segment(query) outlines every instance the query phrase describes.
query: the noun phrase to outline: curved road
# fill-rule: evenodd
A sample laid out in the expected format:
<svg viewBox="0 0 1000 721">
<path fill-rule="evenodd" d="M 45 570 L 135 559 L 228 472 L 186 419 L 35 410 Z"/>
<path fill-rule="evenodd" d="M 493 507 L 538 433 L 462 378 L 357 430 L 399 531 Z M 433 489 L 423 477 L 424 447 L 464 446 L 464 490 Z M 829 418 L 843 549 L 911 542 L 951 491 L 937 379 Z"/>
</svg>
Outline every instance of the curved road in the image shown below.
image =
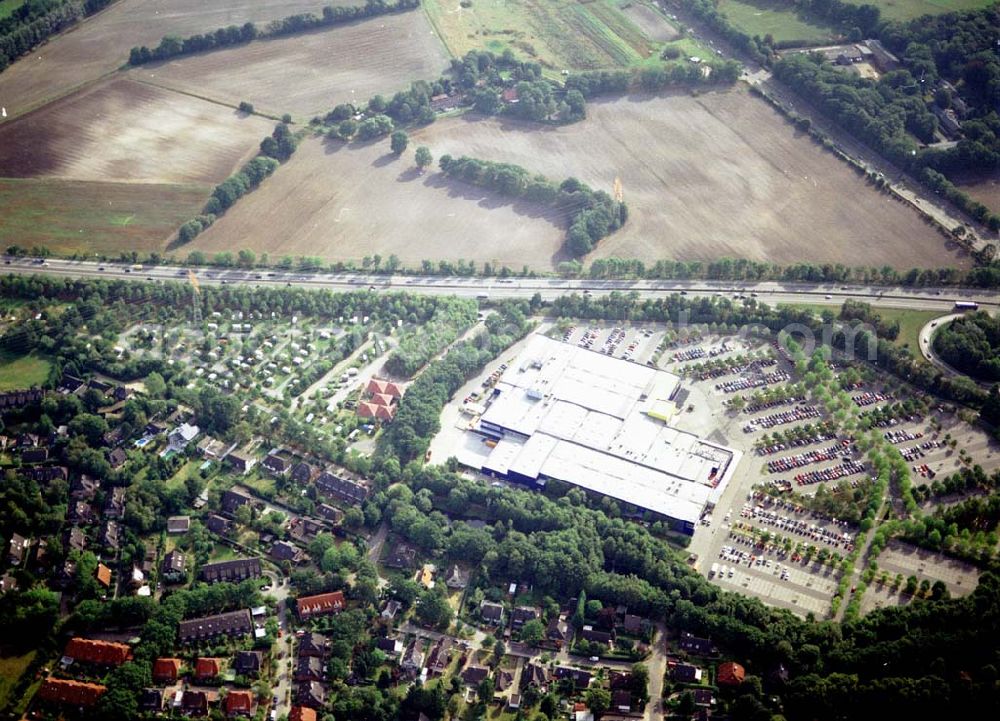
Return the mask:
<svg viewBox="0 0 1000 721">
<path fill-rule="evenodd" d="M 989 388 L 991 384 L 975 380 L 951 366 L 934 353 L 932 345 L 932 339 L 934 331 L 955 320 L 964 316 L 964 312 L 945 315 L 930 321 L 922 327 L 919 333 L 919 344 L 921 353 L 926 360 L 950 376 L 960 376 L 968 378 L 984 388 Z"/>
<path fill-rule="evenodd" d="M 202 285 L 242 284 L 263 287 L 296 287 L 325 289 L 342 292 L 364 290 L 380 291 L 389 290 L 438 295 L 454 295 L 481 299 L 530 298 L 536 293 L 546 300 L 573 293 L 592 294 L 635 293 L 644 298 L 655 298 L 674 293 L 707 296 L 753 297 L 772 305 L 778 303 L 805 303 L 838 306 L 846 299 L 857 299 L 882 307 L 951 311 L 956 300 L 973 301 L 991 308 L 1000 308 L 1000 294 L 994 291 L 953 287 L 930 288 L 767 282 L 568 279 L 553 277 L 527 278 L 520 277 L 498 278 L 386 275 L 355 273 L 305 273 L 297 271 L 231 269 L 167 265 L 140 267 L 126 264 L 52 259 L 4 258 L 4 271 L 9 273 L 49 275 L 76 278 L 99 278 L 154 282 L 186 282 L 190 270 Z"/>
</svg>

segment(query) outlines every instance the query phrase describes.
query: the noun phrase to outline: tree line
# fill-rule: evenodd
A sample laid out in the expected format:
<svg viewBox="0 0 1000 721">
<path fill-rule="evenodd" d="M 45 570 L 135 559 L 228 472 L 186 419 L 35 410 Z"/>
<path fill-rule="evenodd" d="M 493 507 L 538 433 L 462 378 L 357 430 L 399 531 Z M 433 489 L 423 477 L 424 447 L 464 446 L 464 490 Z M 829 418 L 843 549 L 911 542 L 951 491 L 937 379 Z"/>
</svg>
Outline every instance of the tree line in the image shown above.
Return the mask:
<svg viewBox="0 0 1000 721">
<path fill-rule="evenodd" d="M 522 167 L 512 164 L 481 160 L 463 156 L 457 159 L 447 154 L 440 158 L 439 165 L 446 175 L 495 192 L 507 197 L 523 199 L 552 207 L 569 214 L 570 220 L 565 246 L 572 255 L 581 256 L 591 251 L 596 243 L 622 226 L 627 217 L 627 208 L 623 202 L 616 201 L 603 191 L 594 191 L 574 178 L 567 178 L 558 185 L 541 175 L 532 175 Z"/>
<path fill-rule="evenodd" d="M 135 66 L 169 59 L 178 56 L 224 48 L 247 43 L 257 39 L 299 33 L 391 13 L 407 11 L 419 7 L 419 0 L 399 0 L 393 5 L 380 0 L 368 0 L 364 6 L 324 6 L 320 15 L 309 13 L 296 14 L 272 21 L 262 30 L 249 21 L 241 26 L 232 25 L 203 34 L 198 34 L 183 38 L 173 35 L 164 36 L 156 47 L 138 46 L 131 48 L 128 64 Z"/>
<path fill-rule="evenodd" d="M 0 20 L 0 72 L 41 43 L 109 5 L 113 0 L 26 0 L 6 17 Z"/>
<path fill-rule="evenodd" d="M 260 145 L 260 155 L 250 160 L 236 173 L 217 185 L 205 206 L 201 214 L 183 224 L 178 231 L 178 241 L 183 244 L 189 242 L 214 223 L 218 216 L 222 215 L 240 198 L 255 189 L 278 168 L 279 164 L 289 159 L 296 148 L 296 140 L 285 122 L 277 125 L 271 135 L 264 138 Z"/>
</svg>

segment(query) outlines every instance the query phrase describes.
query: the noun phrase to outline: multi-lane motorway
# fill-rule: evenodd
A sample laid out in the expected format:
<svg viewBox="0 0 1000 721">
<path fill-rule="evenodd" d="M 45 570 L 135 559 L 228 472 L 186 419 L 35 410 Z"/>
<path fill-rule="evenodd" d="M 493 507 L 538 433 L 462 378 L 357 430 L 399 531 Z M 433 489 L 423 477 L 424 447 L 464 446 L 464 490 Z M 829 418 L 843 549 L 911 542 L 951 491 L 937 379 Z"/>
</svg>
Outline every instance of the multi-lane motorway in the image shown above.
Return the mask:
<svg viewBox="0 0 1000 721">
<path fill-rule="evenodd" d="M 25 274 L 45 274 L 58 277 L 119 279 L 142 282 L 187 282 L 189 270 L 196 276 L 200 285 L 238 284 L 265 287 L 289 287 L 322 288 L 337 291 L 367 290 L 375 292 L 391 290 L 427 294 L 444 294 L 485 299 L 520 297 L 529 298 L 538 292 L 544 301 L 572 293 L 602 295 L 615 291 L 624 293 L 635 292 L 641 297 L 654 297 L 677 293 L 699 296 L 736 296 L 754 297 L 765 303 L 805 303 L 838 306 L 847 298 L 863 300 L 879 307 L 950 311 L 958 300 L 976 302 L 990 311 L 1000 307 L 1000 293 L 979 289 L 949 288 L 927 288 L 763 282 L 647 280 L 610 280 L 512 277 L 506 278 L 386 275 L 355 273 L 309 273 L 292 271 L 161 265 L 140 267 L 127 264 L 53 259 L 5 258 L 2 272 Z"/>
</svg>

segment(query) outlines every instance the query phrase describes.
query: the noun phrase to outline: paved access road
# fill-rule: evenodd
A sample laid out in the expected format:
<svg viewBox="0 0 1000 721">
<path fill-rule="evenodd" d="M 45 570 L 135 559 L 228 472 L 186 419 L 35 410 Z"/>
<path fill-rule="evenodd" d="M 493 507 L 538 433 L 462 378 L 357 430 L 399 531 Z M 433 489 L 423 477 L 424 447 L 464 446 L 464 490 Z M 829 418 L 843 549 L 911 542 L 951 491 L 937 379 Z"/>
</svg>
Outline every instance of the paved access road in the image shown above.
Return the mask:
<svg viewBox="0 0 1000 721">
<path fill-rule="evenodd" d="M 530 298 L 537 293 L 546 300 L 573 293 L 604 295 L 612 292 L 637 293 L 639 297 L 650 298 L 676 293 L 702 297 L 744 295 L 770 304 L 794 302 L 838 306 L 847 298 L 862 300 L 878 307 L 952 311 L 956 300 L 974 301 L 991 309 L 1000 308 L 1000 293 L 980 289 L 948 288 L 928 288 L 764 282 L 644 280 L 609 280 L 546 278 L 464 278 L 441 276 L 374 275 L 357 273 L 317 273 L 176 266 L 167 265 L 140 267 L 124 264 L 52 259 L 42 262 L 29 258 L 4 258 L 4 270 L 11 273 L 49 275 L 58 277 L 122 279 L 143 282 L 186 282 L 190 270 L 202 285 L 236 284 L 263 287 L 297 287 L 347 291 L 399 291 L 435 295 L 451 295 L 481 299 Z"/>
</svg>

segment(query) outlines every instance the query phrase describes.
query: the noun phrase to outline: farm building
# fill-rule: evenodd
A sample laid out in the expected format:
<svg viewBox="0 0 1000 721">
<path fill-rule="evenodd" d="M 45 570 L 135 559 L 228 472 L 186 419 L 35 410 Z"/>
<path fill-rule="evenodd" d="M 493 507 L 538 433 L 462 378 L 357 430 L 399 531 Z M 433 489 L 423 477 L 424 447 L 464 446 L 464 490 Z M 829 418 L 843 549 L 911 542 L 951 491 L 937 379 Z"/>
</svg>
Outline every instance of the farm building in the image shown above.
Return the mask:
<svg viewBox="0 0 1000 721">
<path fill-rule="evenodd" d="M 691 534 L 704 509 L 717 501 L 738 464 L 739 452 L 672 427 L 668 423 L 675 411 L 680 379 L 673 374 L 615 358 L 540 336 L 535 336 L 495 386 L 478 430 L 490 440 L 479 453 L 467 451 L 458 455 L 460 461 L 493 476 L 541 489 L 549 479 L 567 482 L 594 493 L 607 496 L 670 520 L 678 529 Z"/>
</svg>

